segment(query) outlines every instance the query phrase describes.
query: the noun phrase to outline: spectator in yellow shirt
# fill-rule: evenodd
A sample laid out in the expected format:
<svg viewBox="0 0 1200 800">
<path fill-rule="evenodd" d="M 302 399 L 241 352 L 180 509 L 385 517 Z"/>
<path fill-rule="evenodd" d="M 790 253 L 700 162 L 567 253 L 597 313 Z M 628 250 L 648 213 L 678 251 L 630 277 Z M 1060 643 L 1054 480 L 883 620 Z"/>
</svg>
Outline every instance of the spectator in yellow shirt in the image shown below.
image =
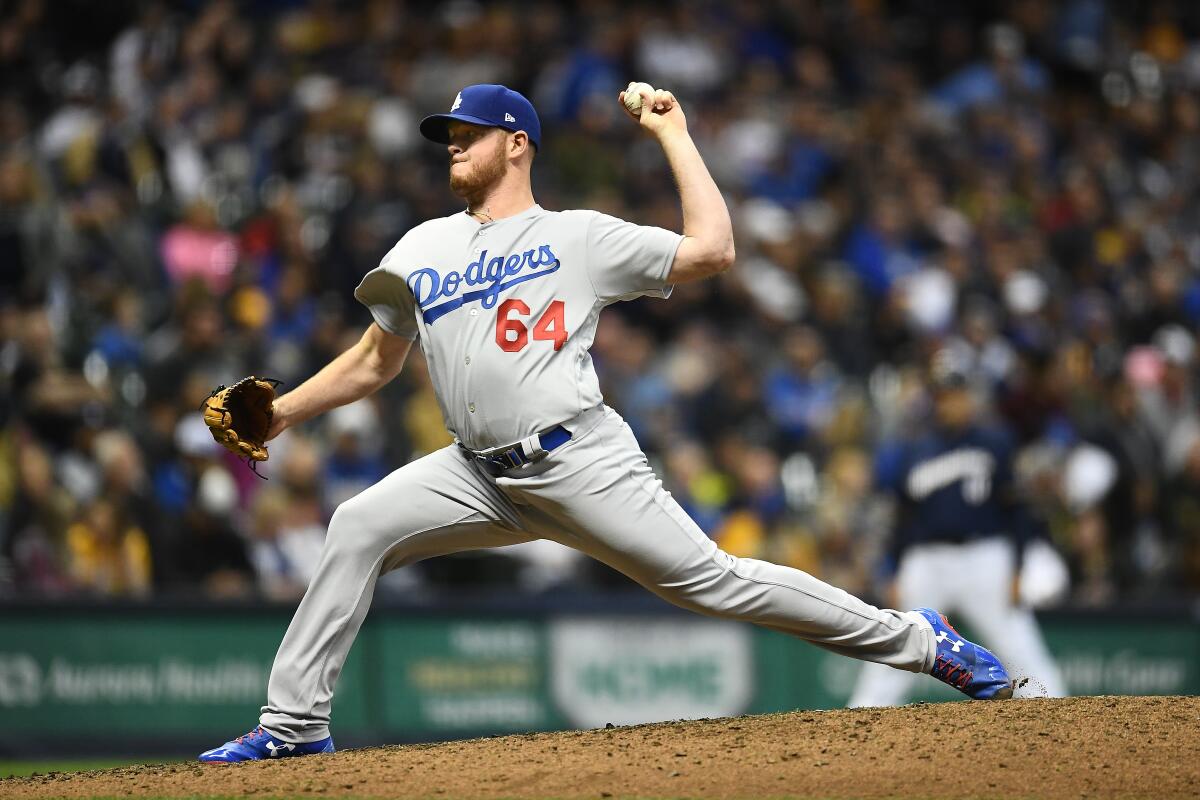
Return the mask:
<svg viewBox="0 0 1200 800">
<path fill-rule="evenodd" d="M 151 588 L 151 568 L 150 549 L 146 535 L 141 529 L 125 520 L 124 516 L 112 501 L 101 496 L 86 506 L 78 521 L 69 526 L 67 535 L 69 570 L 76 587 L 81 590 L 112 596 L 127 595 L 147 595 Z"/>
</svg>

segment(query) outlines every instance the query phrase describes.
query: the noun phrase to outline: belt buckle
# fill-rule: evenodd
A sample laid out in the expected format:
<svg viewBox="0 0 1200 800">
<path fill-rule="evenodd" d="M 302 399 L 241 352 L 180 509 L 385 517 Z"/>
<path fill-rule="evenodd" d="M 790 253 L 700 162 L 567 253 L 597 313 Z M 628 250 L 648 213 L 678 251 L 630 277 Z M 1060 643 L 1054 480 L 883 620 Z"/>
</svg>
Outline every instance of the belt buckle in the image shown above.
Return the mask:
<svg viewBox="0 0 1200 800">
<path fill-rule="evenodd" d="M 494 477 L 498 477 L 504 473 L 507 468 L 503 463 L 493 457 L 489 457 L 473 454 L 471 459 L 486 472 Z"/>
<path fill-rule="evenodd" d="M 548 451 L 542 449 L 531 456 L 526 456 L 521 445 L 519 444 L 501 451 L 493 451 L 489 453 L 478 453 L 469 449 L 459 441 L 459 445 L 468 457 L 480 463 L 490 474 L 497 475 L 510 469 L 515 469 L 539 461 L 547 455 Z"/>
<path fill-rule="evenodd" d="M 523 454 L 515 447 L 509 449 L 500 455 L 508 462 L 506 468 L 516 468 L 521 466 L 526 462 L 522 460 Z"/>
</svg>

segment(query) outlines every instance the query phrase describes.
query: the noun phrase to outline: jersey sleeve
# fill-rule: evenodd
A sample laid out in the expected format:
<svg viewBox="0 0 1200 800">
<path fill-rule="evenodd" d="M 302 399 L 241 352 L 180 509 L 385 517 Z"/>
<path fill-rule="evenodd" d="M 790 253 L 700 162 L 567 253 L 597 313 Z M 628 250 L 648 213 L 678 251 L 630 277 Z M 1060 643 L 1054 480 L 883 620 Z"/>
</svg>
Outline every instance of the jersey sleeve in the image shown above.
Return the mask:
<svg viewBox="0 0 1200 800">
<path fill-rule="evenodd" d="M 672 288 L 667 281 L 676 252 L 683 239 L 681 234 L 658 227 L 633 224 L 605 214 L 596 213 L 589 223 L 587 235 L 587 267 L 592 284 L 599 298 L 606 301 L 635 298 L 644 295 L 669 296 Z"/>
<path fill-rule="evenodd" d="M 410 339 L 417 339 L 418 333 L 415 312 L 415 300 L 411 290 L 401 276 L 389 270 L 389 261 L 393 255 L 389 252 L 379 266 L 366 274 L 354 292 L 355 299 L 367 306 L 377 324 L 388 333 Z"/>
</svg>

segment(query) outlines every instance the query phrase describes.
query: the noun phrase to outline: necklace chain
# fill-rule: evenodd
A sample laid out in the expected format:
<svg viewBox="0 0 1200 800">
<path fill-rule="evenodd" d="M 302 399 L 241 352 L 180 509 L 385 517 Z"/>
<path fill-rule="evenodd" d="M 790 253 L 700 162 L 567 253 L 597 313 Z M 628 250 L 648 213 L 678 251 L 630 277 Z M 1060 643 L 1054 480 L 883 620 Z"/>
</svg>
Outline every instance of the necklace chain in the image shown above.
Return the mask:
<svg viewBox="0 0 1200 800">
<path fill-rule="evenodd" d="M 485 211 L 473 210 L 468 206 L 466 210 L 469 215 L 471 215 L 485 218 L 489 222 L 493 222 L 495 221 L 491 215 Z"/>
</svg>

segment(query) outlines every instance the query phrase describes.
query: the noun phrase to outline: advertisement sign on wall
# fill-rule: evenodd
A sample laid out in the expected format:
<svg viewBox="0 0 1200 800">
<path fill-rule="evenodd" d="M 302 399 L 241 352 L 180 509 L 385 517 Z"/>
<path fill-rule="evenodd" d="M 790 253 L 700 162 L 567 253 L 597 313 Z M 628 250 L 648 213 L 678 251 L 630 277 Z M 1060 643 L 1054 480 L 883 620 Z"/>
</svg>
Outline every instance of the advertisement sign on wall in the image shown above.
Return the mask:
<svg viewBox="0 0 1200 800">
<path fill-rule="evenodd" d="M 600 727 L 608 723 L 623 725 L 654 721 L 736 715 L 746 711 L 754 692 L 751 633 L 748 626 L 703 620 L 632 621 L 627 618 L 562 618 L 551 623 L 549 629 L 552 693 L 557 706 L 572 727 Z"/>
<path fill-rule="evenodd" d="M 24 620 L 0 619 L 0 719 L 5 720 L 3 735 L 63 732 L 151 738 L 166 732 L 210 732 L 215 736 L 246 729 L 257 719 L 274 655 L 287 621 L 283 616 L 265 615 L 249 618 L 200 616 L 133 618 L 89 613 Z M 339 715 L 352 725 L 365 725 L 360 659 L 351 656 L 341 679 L 348 690 L 338 696 Z"/>
<path fill-rule="evenodd" d="M 369 616 L 339 680 L 333 710 L 334 735 L 358 742 L 442 739 L 482 734 L 577 728 L 803 709 L 837 708 L 846 703 L 861 663 L 828 653 L 791 636 L 740 624 L 680 615 L 602 614 L 543 618 Z M 187 736 L 220 740 L 252 726 L 265 697 L 270 665 L 289 616 L 286 611 L 224 615 L 90 611 L 0 615 L 0 751 L 14 751 L 40 741 L 59 743 L 63 734 L 105 742 L 171 740 Z M 1047 642 L 1060 660 L 1070 690 L 1077 694 L 1192 694 L 1200 692 L 1200 628 L 1188 619 L 1127 621 L 1087 617 L 1044 620 Z M 911 701 L 957 699 L 955 692 L 932 680 L 919 681 Z"/>
<path fill-rule="evenodd" d="M 438 731 L 441 736 L 486 730 L 500 732 L 540 730 L 555 727 L 557 720 L 549 704 L 545 687 L 544 626 L 530 621 L 451 620 L 439 622 L 416 622 L 409 620 L 383 620 L 379 634 L 379 674 L 381 725 L 390 730 Z"/>
</svg>

